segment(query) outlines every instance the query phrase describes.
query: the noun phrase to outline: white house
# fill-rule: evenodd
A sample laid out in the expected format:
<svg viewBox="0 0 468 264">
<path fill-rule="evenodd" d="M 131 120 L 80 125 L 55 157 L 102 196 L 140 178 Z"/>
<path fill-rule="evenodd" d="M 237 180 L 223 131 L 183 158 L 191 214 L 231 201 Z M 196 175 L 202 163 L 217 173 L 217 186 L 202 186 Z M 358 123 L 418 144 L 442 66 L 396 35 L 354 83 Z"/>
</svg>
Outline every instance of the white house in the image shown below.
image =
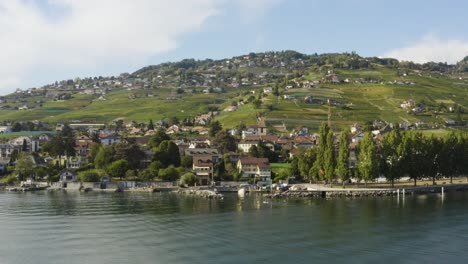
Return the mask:
<svg viewBox="0 0 468 264">
<path fill-rule="evenodd" d="M 267 158 L 261 158 L 243 157 L 238 160 L 237 167 L 238 171 L 242 173 L 242 177 L 254 177 L 258 185 L 271 185 L 271 167 Z"/>
<path fill-rule="evenodd" d="M 257 146 L 258 144 L 258 140 L 241 140 L 238 144 L 238 149 L 240 149 L 244 152 L 249 152 L 250 148 L 253 146 Z"/>
<path fill-rule="evenodd" d="M 2 134 L 11 133 L 12 131 L 12 127 L 10 126 L 0 126 L 0 134 Z"/>
</svg>

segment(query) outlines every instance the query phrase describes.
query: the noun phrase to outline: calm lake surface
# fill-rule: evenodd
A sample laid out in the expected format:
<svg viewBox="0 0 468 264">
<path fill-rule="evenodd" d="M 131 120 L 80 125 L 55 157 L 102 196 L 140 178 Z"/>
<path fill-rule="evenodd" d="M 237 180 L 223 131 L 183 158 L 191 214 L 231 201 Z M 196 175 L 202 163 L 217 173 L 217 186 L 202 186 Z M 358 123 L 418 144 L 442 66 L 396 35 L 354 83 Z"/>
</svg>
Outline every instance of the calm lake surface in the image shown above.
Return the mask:
<svg viewBox="0 0 468 264">
<path fill-rule="evenodd" d="M 270 202 L 260 196 L 252 196 L 241 199 L 231 194 L 221 201 L 157 193 L 104 193 L 52 192 L 16 193 L 0 192 L 0 263 L 178 263 L 420 263 L 468 263 L 468 193 L 458 193 L 446 194 L 443 200 L 440 195 L 406 196 L 404 201 L 395 197 L 351 199 L 322 199 Z"/>
</svg>

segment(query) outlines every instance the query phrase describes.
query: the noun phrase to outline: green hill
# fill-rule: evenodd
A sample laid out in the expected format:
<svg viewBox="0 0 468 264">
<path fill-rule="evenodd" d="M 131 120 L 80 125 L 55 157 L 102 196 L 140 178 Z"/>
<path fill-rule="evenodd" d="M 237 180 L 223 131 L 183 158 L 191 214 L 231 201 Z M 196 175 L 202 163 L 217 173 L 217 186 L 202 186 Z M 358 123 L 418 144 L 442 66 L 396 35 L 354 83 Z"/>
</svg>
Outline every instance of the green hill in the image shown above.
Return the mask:
<svg viewBox="0 0 468 264">
<path fill-rule="evenodd" d="M 145 67 L 132 74 L 125 74 L 115 77 L 104 77 L 69 80 L 1 97 L 0 121 L 37 120 L 52 122 L 60 122 L 76 120 L 109 122 L 118 118 L 146 122 L 150 119 L 192 119 L 197 115 L 217 110 L 221 113 L 216 117 L 226 128 L 255 122 L 257 116 L 265 116 L 268 125 L 280 131 L 302 125 L 314 128 L 327 119 L 329 110 L 334 127 L 341 128 L 356 122 L 379 120 L 391 123 L 407 122 L 411 123 L 422 122 L 428 127 L 445 125 L 447 120 L 454 120 L 462 125 L 468 118 L 467 114 L 468 78 L 466 63 L 467 58 L 455 65 L 436 63 L 417 64 L 397 61 L 393 59 L 363 58 L 353 53 L 338 54 L 306 55 L 291 51 L 284 52 L 255 53 L 223 60 L 206 60 L 202 61 L 188 60 Z M 416 112 L 400 107 L 401 102 L 409 100 L 414 101 L 414 108 L 419 107 Z M 238 110 L 230 112 L 222 111 L 227 107 L 238 105 Z M 264 93 L 263 88 L 272 87 L 273 93 Z M 254 105 L 255 100 L 262 101 L 261 105 Z"/>
</svg>

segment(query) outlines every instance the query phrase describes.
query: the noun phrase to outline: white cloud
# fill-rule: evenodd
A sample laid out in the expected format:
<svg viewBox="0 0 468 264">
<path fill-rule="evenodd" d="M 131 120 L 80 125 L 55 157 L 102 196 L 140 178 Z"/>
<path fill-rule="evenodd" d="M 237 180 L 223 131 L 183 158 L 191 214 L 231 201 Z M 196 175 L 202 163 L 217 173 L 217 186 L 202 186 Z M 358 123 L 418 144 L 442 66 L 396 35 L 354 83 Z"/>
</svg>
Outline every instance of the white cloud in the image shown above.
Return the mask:
<svg viewBox="0 0 468 264">
<path fill-rule="evenodd" d="M 389 57 L 407 61 L 411 61 L 421 63 L 432 61 L 437 62 L 445 62 L 453 64 L 461 60 L 468 55 L 468 41 L 457 39 L 443 39 L 431 34 L 425 36 L 418 41 L 407 46 L 408 47 L 398 48 L 387 52 L 381 57 Z"/>
<path fill-rule="evenodd" d="M 66 69 L 77 72 L 81 70 L 97 69 L 118 63 L 128 64 L 128 69 L 145 61 L 148 57 L 175 49 L 178 45 L 177 38 L 184 34 L 199 30 L 205 21 L 219 12 L 215 0 L 118 0 L 49 0 L 45 9 L 33 1 L 13 0 L 0 0 L 0 93 L 8 92 L 16 88 L 10 86 L 23 84 L 25 79 L 35 71 L 47 69 L 59 71 Z M 59 10 L 64 14 L 51 17 L 49 13 L 43 10 Z"/>
<path fill-rule="evenodd" d="M 269 9 L 279 4 L 282 0 L 121 0 L 45 0 L 41 1 L 27 0 L 0 0 L 0 94 L 8 93 L 19 87 L 23 88 L 27 85 L 39 86 L 46 80 L 58 80 L 80 76 L 92 76 L 109 74 L 117 69 L 130 70 L 147 64 L 149 57 L 176 49 L 180 44 L 180 37 L 200 30 L 210 17 L 226 15 L 231 6 L 237 9 L 243 14 L 263 14 Z"/>
</svg>

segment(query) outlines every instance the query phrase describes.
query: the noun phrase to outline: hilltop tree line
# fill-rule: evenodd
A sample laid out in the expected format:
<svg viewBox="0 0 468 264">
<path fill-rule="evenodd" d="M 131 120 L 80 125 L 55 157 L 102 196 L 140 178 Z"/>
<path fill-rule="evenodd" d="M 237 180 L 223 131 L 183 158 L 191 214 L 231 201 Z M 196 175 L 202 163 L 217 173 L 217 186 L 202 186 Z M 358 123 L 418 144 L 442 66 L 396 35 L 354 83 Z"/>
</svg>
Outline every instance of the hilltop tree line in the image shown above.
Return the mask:
<svg viewBox="0 0 468 264">
<path fill-rule="evenodd" d="M 406 176 L 413 180 L 416 187 L 417 180 L 430 177 L 435 185 L 437 179 L 449 176 L 451 184 L 454 176 L 468 175 L 468 134 L 461 132 L 451 132 L 446 137 L 426 136 L 419 132 L 402 132 L 394 130 L 384 136 L 380 142 L 376 143 L 371 133 L 366 132 L 354 151 L 356 155 L 356 166 L 349 166 L 349 131 L 342 132 L 336 145 L 334 141 L 333 133 L 325 123 L 319 130 L 321 141 L 318 148 L 304 150 L 292 160 L 291 173 L 305 180 L 317 182 L 322 181 L 329 184 L 339 178 L 343 184 L 352 177 L 366 183 L 374 180 L 380 175 L 385 177 L 392 185 L 401 178 Z"/>
<path fill-rule="evenodd" d="M 242 60 L 246 58 L 256 64 L 250 67 L 269 67 L 262 59 L 266 57 L 271 58 L 271 61 L 279 61 L 283 62 L 286 69 L 293 71 L 299 71 L 311 66 L 322 66 L 327 65 L 339 69 L 364 69 L 371 68 L 374 64 L 396 69 L 408 69 L 426 71 L 435 71 L 445 73 L 453 73 L 468 72 L 468 55 L 456 64 L 448 64 L 445 62 L 429 62 L 421 64 L 407 61 L 399 61 L 393 58 L 363 57 L 359 56 L 356 52 L 332 53 L 319 54 L 315 53 L 309 55 L 290 50 L 285 51 L 258 53 L 251 53 L 247 55 L 234 57 L 230 59 L 218 60 L 207 59 L 203 60 L 185 59 L 178 62 L 165 63 L 157 65 L 146 66 L 132 74 L 132 76 L 156 76 L 161 73 L 168 74 L 175 74 L 189 78 L 193 78 L 192 74 L 196 71 L 206 71 L 214 66 L 225 65 L 227 61 L 234 61 L 237 59 Z M 233 73 L 226 75 L 228 71 L 220 71 L 218 77 L 236 76 L 240 74 Z M 228 63 L 230 71 L 236 69 L 231 67 Z M 301 63 L 296 62 L 301 61 Z"/>
</svg>

